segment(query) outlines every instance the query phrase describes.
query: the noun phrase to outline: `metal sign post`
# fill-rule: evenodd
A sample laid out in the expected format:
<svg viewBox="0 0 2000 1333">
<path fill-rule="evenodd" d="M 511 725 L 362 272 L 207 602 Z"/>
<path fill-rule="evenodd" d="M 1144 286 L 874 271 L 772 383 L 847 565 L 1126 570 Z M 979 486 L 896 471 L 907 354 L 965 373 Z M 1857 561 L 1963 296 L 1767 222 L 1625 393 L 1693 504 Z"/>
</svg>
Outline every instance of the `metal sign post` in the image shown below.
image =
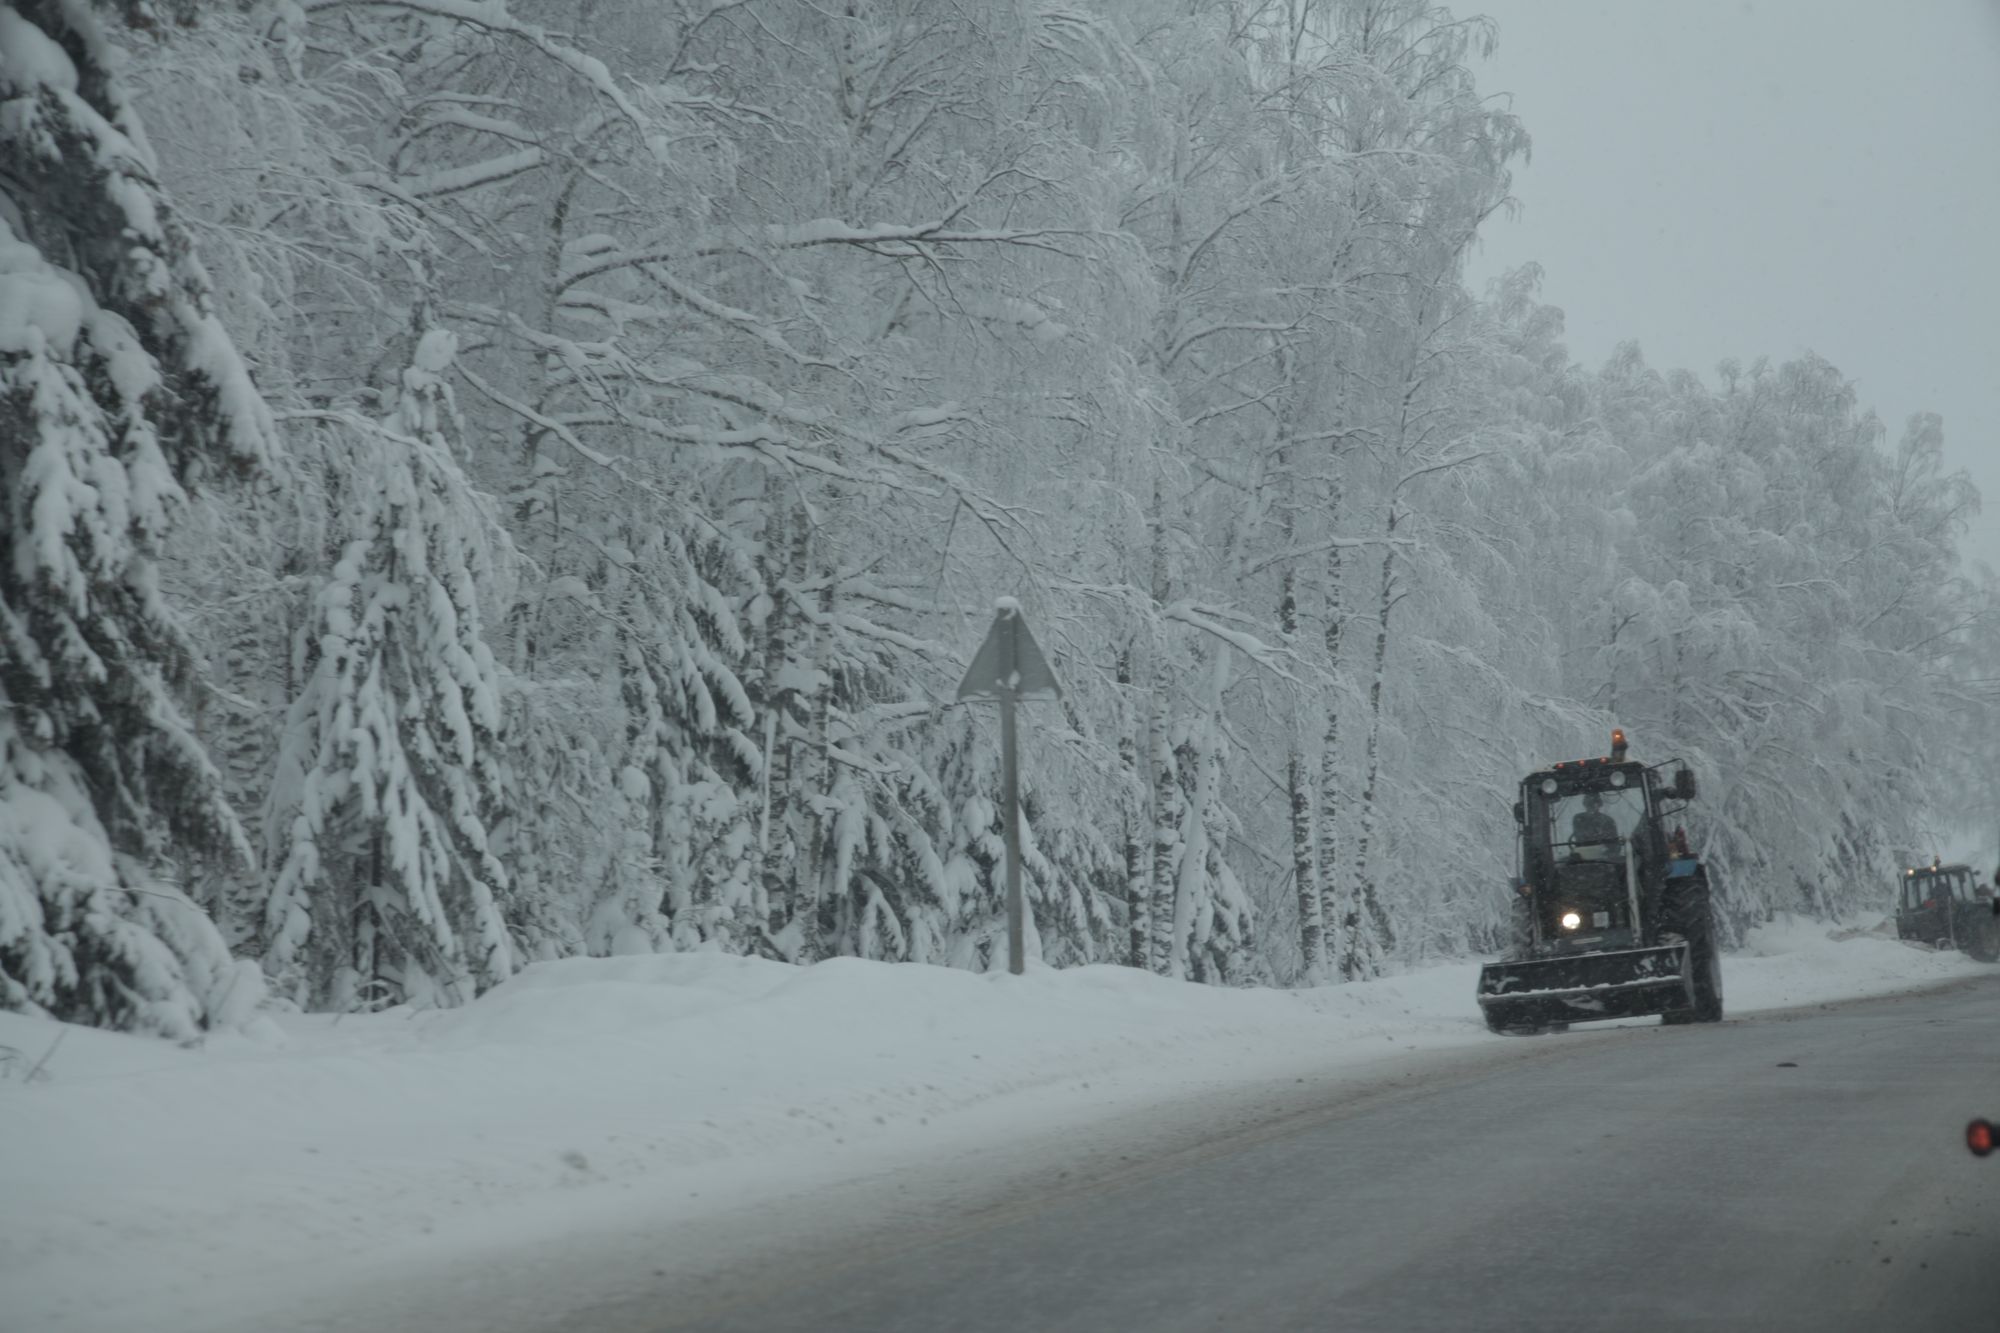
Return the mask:
<svg viewBox="0 0 2000 1333">
<path fill-rule="evenodd" d="M 1004 842 L 1010 973 L 1020 976 L 1025 970 L 1025 907 L 1021 885 L 1016 705 L 1024 700 L 1060 698 L 1060 687 L 1013 598 L 998 598 L 994 622 L 958 688 L 958 700 L 996 700 L 1001 708 Z"/>
<path fill-rule="evenodd" d="M 1025 906 L 1021 887 L 1016 716 L 1016 701 L 1011 692 L 1004 692 L 1000 700 L 1001 726 L 1005 874 L 1009 972 L 1014 975 L 1023 975 L 1025 964 Z"/>
</svg>

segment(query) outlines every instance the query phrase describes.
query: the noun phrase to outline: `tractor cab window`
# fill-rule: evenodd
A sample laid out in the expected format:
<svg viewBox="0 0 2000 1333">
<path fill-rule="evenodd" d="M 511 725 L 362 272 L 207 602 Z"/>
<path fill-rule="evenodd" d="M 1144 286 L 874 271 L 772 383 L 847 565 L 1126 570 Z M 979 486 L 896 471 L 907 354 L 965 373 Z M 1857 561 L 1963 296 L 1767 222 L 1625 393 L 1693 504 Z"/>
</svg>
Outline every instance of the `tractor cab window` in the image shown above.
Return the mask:
<svg viewBox="0 0 2000 1333">
<path fill-rule="evenodd" d="M 1972 896 L 1968 873 L 1962 870 L 1919 870 L 1916 874 L 1904 876 L 1903 905 L 1906 910 L 1916 910 L 1945 905 L 1955 902 L 1969 902 Z"/>
<path fill-rule="evenodd" d="M 1582 860 L 1623 860 L 1628 841 L 1645 820 L 1644 791 L 1633 787 L 1562 796 L 1549 802 L 1553 825 L 1553 842 L 1560 857 Z"/>
</svg>

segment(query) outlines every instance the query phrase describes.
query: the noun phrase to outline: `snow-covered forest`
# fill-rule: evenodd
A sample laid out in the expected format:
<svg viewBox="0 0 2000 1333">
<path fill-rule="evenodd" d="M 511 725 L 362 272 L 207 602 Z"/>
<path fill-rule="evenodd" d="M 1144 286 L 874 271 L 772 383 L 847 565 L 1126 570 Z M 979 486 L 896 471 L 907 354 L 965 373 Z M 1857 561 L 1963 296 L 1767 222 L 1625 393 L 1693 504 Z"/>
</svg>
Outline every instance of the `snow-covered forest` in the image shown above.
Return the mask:
<svg viewBox="0 0 2000 1333">
<path fill-rule="evenodd" d="M 1942 464 L 1943 422 L 1879 423 L 1836 367 L 1812 358 L 1663 371 L 1629 347 L 1597 369 L 1573 363 L 1531 268 L 1475 293 L 1463 273 L 1532 130 L 1474 83 L 1495 28 L 1419 0 L 256 0 L 0 0 L 0 1006 L 184 1037 L 271 998 L 323 1010 L 459 1004 L 538 958 L 708 948 L 804 963 L 836 954 L 986 968 L 1003 942 L 995 717 L 952 693 L 1000 595 L 1018 597 L 1067 693 L 1028 710 L 1023 767 L 1026 877 L 1040 956 L 1229 984 L 1332 982 L 1496 945 L 1513 850 L 1512 785 L 1527 766 L 1602 751 L 1615 721 L 1645 759 L 1686 756 L 1704 783 L 1692 820 L 1731 936 L 1779 908 L 1831 917 L 1882 902 L 1894 863 L 2000 789 L 1997 587 L 1956 555 L 1979 498 Z"/>
</svg>

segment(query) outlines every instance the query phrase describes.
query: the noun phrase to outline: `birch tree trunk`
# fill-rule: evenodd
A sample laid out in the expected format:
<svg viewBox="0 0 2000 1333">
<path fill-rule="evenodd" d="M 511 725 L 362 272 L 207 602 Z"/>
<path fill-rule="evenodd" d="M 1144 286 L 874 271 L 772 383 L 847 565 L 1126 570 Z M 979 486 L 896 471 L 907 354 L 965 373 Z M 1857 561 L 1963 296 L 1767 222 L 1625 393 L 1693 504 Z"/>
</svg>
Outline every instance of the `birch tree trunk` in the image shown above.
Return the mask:
<svg viewBox="0 0 2000 1333">
<path fill-rule="evenodd" d="M 1210 845 L 1208 828 L 1211 808 L 1217 796 L 1222 705 L 1231 668 L 1231 650 L 1226 643 L 1216 648 L 1200 730 L 1189 747 L 1188 761 L 1195 771 L 1195 787 L 1187 799 L 1179 839 L 1179 858 L 1173 898 L 1171 950 L 1165 974 L 1177 980 L 1207 980 L 1205 967 L 1195 956 L 1197 912 L 1212 910 L 1203 884 L 1209 872 Z"/>
<path fill-rule="evenodd" d="M 821 932 L 822 902 L 841 893 L 845 886 L 834 878 L 842 860 L 833 851 L 836 816 L 828 816 L 823 836 L 811 840 L 819 865 L 797 867 L 794 878 L 798 888 L 793 914 L 798 936 L 797 963 L 812 963 L 825 956 Z M 830 727 L 832 681 L 822 674 L 814 678 L 811 720 L 808 732 L 811 744 L 818 749 L 820 762 L 812 767 L 813 789 L 824 795 L 834 792 L 833 749 Z M 834 571 L 827 569 L 817 600 L 821 622 L 830 621 L 834 608 Z M 814 626 L 801 622 L 798 629 L 807 639 L 806 662 L 815 662 L 818 632 Z"/>
<path fill-rule="evenodd" d="M 1176 888 L 1175 868 L 1180 836 L 1173 817 L 1178 795 L 1177 762 L 1169 738 L 1168 706 L 1170 685 L 1164 654 L 1156 654 L 1153 671 L 1151 732 L 1153 856 L 1150 912 L 1150 967 L 1161 975 L 1176 975 L 1174 915 Z"/>
<path fill-rule="evenodd" d="M 1302 976 L 1308 985 L 1321 982 L 1324 972 L 1323 919 L 1316 872 L 1310 777 L 1298 726 L 1290 728 L 1286 771 L 1294 887 L 1298 905 Z M 1296 643 L 1299 627 L 1295 568 L 1288 563 L 1281 577 L 1278 611 L 1279 628 L 1288 646 Z M 1291 507 L 1287 506 L 1282 527 L 1284 547 L 1290 548 L 1295 539 L 1296 524 Z M 1279 473 L 1284 474 L 1283 453 L 1279 457 Z"/>
<path fill-rule="evenodd" d="M 1369 694 L 1369 720 L 1352 884 L 1342 921 L 1344 930 L 1341 969 L 1344 980 L 1365 979 L 1379 974 L 1384 947 L 1391 943 L 1369 860 L 1379 817 L 1377 797 L 1385 677 L 1390 618 L 1394 603 L 1394 546 L 1384 552 L 1378 609 L 1378 623 Z M 1393 539 L 1400 518 L 1392 500 L 1386 527 L 1387 536 Z"/>
<path fill-rule="evenodd" d="M 1319 911 L 1323 932 L 1323 957 L 1332 958 L 1340 942 L 1338 836 L 1342 811 L 1340 759 L 1342 695 L 1340 685 L 1342 635 L 1346 613 L 1344 604 L 1341 548 L 1335 544 L 1328 551 L 1324 640 L 1329 670 L 1335 678 L 1335 686 L 1327 693 L 1325 729 L 1322 744 L 1317 830 Z M 1337 525 L 1342 493 L 1337 480 L 1331 490 L 1327 507 L 1329 527 Z"/>
<path fill-rule="evenodd" d="M 1133 664 L 1133 644 L 1128 640 L 1119 654 L 1116 679 L 1122 693 L 1119 753 L 1124 789 L 1121 802 L 1123 815 L 1122 844 L 1124 876 L 1124 896 L 1128 923 L 1126 964 L 1144 970 L 1149 962 L 1150 887 L 1143 830 L 1145 826 L 1146 790 L 1140 774 L 1138 734 L 1141 721 L 1138 709 L 1132 706 Z"/>
<path fill-rule="evenodd" d="M 1179 834 L 1173 818 L 1178 794 L 1177 767 L 1171 739 L 1171 674 L 1166 652 L 1165 629 L 1157 621 L 1158 610 L 1165 606 L 1169 592 L 1163 486 L 1156 475 L 1153 486 L 1149 519 L 1151 558 L 1151 596 L 1154 614 L 1148 745 L 1152 799 L 1152 871 L 1149 914 L 1149 964 L 1153 971 L 1168 975 L 1173 964 L 1173 922 L 1174 873 Z"/>
<path fill-rule="evenodd" d="M 766 778 L 764 832 L 760 871 L 769 931 L 776 937 L 794 920 L 803 846 L 797 831 L 796 763 L 795 686 L 798 617 L 786 584 L 800 582 L 806 563 L 810 533 L 804 514 L 792 514 L 790 531 L 786 529 L 787 500 L 771 493 L 783 488 L 783 479 L 773 478 L 767 484 L 766 585 L 771 602 L 763 641 Z"/>
</svg>

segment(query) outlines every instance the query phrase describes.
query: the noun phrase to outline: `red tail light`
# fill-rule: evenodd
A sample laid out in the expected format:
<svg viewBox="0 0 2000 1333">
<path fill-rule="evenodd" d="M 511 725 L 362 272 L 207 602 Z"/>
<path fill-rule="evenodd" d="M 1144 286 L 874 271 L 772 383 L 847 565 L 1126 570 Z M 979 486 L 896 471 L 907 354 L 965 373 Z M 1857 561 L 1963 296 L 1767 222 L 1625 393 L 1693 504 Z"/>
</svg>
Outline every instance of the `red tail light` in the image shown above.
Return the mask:
<svg viewBox="0 0 2000 1333">
<path fill-rule="evenodd" d="M 1993 1151 L 1995 1144 L 1995 1135 L 1994 1126 L 1984 1118 L 1971 1121 L 1965 1131 L 1967 1146 L 1974 1155 L 1984 1158 Z"/>
</svg>

